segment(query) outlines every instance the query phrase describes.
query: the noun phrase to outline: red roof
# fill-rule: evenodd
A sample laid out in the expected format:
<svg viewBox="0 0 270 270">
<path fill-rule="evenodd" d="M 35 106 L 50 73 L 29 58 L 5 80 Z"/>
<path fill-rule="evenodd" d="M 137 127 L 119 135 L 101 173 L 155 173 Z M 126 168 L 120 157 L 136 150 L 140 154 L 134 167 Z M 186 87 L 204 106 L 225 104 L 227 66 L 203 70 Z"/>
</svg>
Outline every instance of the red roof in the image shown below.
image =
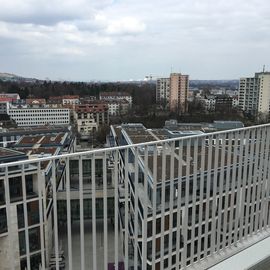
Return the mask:
<svg viewBox="0 0 270 270">
<path fill-rule="evenodd" d="M 1 97 L 0 95 L 0 102 L 11 102 L 15 100 L 16 100 L 16 99 L 9 97 Z"/>
</svg>

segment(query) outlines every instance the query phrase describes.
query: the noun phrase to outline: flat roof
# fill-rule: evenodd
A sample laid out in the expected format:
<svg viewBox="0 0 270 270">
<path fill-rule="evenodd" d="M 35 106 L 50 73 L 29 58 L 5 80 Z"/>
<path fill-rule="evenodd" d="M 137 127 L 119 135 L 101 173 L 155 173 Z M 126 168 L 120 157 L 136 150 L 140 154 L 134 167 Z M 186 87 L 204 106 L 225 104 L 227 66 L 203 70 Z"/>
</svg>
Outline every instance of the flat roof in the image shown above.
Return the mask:
<svg viewBox="0 0 270 270">
<path fill-rule="evenodd" d="M 128 127 L 123 129 L 126 132 L 130 139 L 134 144 L 139 143 L 152 141 L 156 141 L 157 140 L 147 129 L 139 127 L 137 128 L 135 127 L 134 129 L 133 127 L 129 128 Z"/>
<path fill-rule="evenodd" d="M 58 133 L 60 134 L 56 134 L 48 135 L 44 136 L 40 143 L 41 145 L 50 144 L 61 144 L 63 139 L 65 135 L 64 133 Z"/>
<path fill-rule="evenodd" d="M 41 158 L 43 157 L 57 155 L 59 151 L 59 147 L 40 147 L 36 148 L 19 148 L 20 150 L 21 151 L 25 153 L 30 159 L 33 158 Z M 43 170 L 47 169 L 48 165 L 52 162 L 49 160 L 45 161 L 43 161 L 39 164 L 41 164 L 41 169 Z"/>
<path fill-rule="evenodd" d="M 24 153 L 23 152 L 11 149 L 0 147 L 0 158 L 5 157 L 5 158 L 8 157 L 14 157 L 24 155 Z"/>
<path fill-rule="evenodd" d="M 41 140 L 43 136 L 40 135 L 36 136 L 32 136 L 28 135 L 30 136 L 23 136 L 19 142 L 18 141 L 18 145 L 22 145 L 26 144 L 27 145 L 32 144 L 30 145 L 36 144 Z"/>
<path fill-rule="evenodd" d="M 202 151 L 202 147 L 198 145 L 197 152 L 197 164 L 196 168 L 194 167 L 195 151 L 195 147 L 193 146 L 190 147 L 190 161 L 187 160 L 187 150 L 188 150 L 187 146 L 183 146 L 183 151 L 181 156 L 178 155 L 178 150 L 175 150 L 174 161 L 174 168 L 173 177 L 178 178 L 179 164 L 182 171 L 182 177 L 187 176 L 188 166 L 189 164 L 189 175 L 192 176 L 194 172 L 194 169 L 197 169 L 197 173 L 199 173 L 203 170 L 203 171 L 207 171 L 209 166 L 210 170 L 215 169 L 221 167 L 221 158 L 222 148 L 217 149 L 218 153 L 218 160 L 215 159 L 215 155 L 216 147 L 213 146 L 211 150 L 207 147 L 205 147 L 205 151 L 203 155 Z M 165 155 L 165 180 L 169 180 L 171 176 L 171 172 L 170 168 L 171 162 L 171 154 L 169 149 L 167 149 Z M 157 155 L 157 182 L 162 182 L 162 152 Z M 148 155 L 148 166 L 151 173 L 153 176 L 153 160 L 154 156 L 149 154 Z M 231 159 L 230 163 L 227 163 L 228 152 L 226 152 L 224 158 L 224 166 L 233 165 L 233 154 L 231 154 Z M 204 168 L 201 167 L 201 161 L 204 160 Z M 143 161 L 144 159 L 143 154 L 140 154 Z M 212 154 L 209 164 L 210 153 Z M 237 162 L 239 161 L 237 156 L 236 161 Z"/>
<path fill-rule="evenodd" d="M 66 133 L 57 133 L 53 134 L 37 135 L 30 136 L 32 135 L 25 135 L 20 139 L 16 145 L 16 147 L 27 146 L 32 146 L 38 144 L 42 146 L 47 145 L 56 145 L 63 144 L 64 142 L 65 137 Z"/>
</svg>

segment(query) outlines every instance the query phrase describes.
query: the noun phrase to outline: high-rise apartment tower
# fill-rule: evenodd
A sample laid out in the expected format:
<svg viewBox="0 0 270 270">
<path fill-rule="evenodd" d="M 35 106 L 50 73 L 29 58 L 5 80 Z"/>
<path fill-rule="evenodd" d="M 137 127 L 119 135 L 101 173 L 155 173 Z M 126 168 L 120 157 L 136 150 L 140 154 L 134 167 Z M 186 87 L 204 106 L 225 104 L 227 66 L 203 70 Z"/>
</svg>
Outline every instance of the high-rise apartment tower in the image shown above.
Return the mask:
<svg viewBox="0 0 270 270">
<path fill-rule="evenodd" d="M 259 113 L 269 113 L 270 103 L 270 72 L 262 72 L 260 73 L 255 73 L 254 77 L 241 78 L 239 84 L 239 105 L 242 110 L 253 115 L 257 115 Z"/>
<path fill-rule="evenodd" d="M 170 78 L 170 97 L 169 101 L 170 111 L 173 111 L 180 114 L 181 113 L 185 113 L 187 110 L 187 100 L 189 84 L 189 76 L 187 75 L 183 75 L 180 73 L 171 73 Z"/>
</svg>

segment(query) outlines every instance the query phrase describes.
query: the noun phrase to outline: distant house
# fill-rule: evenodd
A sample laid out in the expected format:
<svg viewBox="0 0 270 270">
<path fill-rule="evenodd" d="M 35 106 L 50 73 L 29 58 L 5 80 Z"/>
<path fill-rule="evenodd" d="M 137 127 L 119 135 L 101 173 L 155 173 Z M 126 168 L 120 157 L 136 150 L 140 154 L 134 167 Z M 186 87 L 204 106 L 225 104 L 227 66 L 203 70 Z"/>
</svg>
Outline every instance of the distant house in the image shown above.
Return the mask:
<svg viewBox="0 0 270 270">
<path fill-rule="evenodd" d="M 100 95 L 100 100 L 105 100 L 109 101 L 110 100 L 127 100 L 129 103 L 131 107 L 132 103 L 132 97 L 129 93 L 123 92 L 101 92 Z"/>
</svg>

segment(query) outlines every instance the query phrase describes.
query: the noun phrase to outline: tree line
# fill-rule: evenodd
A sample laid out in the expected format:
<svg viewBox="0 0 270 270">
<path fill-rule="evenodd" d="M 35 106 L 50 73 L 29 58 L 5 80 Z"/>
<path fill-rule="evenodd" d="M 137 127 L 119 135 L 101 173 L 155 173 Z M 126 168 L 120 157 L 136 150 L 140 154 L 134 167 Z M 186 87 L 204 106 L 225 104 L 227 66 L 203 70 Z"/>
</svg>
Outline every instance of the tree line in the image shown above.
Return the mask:
<svg viewBox="0 0 270 270">
<path fill-rule="evenodd" d="M 133 103 L 136 105 L 141 105 L 145 107 L 155 104 L 155 84 L 145 83 L 140 84 L 130 83 L 96 83 L 74 82 L 63 82 L 41 81 L 37 81 L 34 83 L 22 82 L 0 81 L 0 92 L 9 93 L 18 93 L 22 99 L 30 97 L 35 98 L 43 98 L 47 99 L 51 96 L 73 95 L 86 96 L 95 96 L 98 98 L 100 92 L 109 92 L 113 91 L 122 92 L 126 92 L 132 95 L 133 99 Z"/>
</svg>

